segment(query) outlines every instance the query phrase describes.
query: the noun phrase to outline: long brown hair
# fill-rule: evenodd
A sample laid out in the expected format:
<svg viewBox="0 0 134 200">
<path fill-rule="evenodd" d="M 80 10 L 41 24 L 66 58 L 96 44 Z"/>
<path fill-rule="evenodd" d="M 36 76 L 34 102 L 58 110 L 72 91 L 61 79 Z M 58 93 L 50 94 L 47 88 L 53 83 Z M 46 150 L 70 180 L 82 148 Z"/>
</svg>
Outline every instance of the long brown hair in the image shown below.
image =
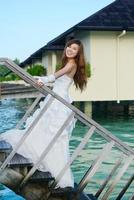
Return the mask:
<svg viewBox="0 0 134 200">
<path fill-rule="evenodd" d="M 81 92 L 82 92 L 84 88 L 85 88 L 87 84 L 87 80 L 86 69 L 85 62 L 84 53 L 83 46 L 80 40 L 76 39 L 72 39 L 68 41 L 65 46 L 62 57 L 62 67 L 60 68 L 63 68 L 66 64 L 68 62 L 68 58 L 66 56 L 66 48 L 72 44 L 76 44 L 79 45 L 79 51 L 77 55 L 74 59 L 75 59 L 75 62 L 77 66 L 77 70 L 74 76 L 74 81 L 76 88 L 81 90 Z"/>
</svg>

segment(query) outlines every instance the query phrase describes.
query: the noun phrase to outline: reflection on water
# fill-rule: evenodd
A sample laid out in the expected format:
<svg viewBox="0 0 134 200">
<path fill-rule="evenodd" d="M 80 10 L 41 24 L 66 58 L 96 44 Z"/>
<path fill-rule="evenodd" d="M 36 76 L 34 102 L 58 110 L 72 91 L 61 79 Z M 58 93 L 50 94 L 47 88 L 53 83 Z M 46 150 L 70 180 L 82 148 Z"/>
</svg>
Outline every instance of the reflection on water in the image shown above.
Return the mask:
<svg viewBox="0 0 134 200">
<path fill-rule="evenodd" d="M 75 180 L 78 184 L 80 180 L 91 165 L 93 161 L 101 151 L 102 148 L 106 143 L 105 139 L 104 139 L 95 132 L 91 138 L 80 155 L 73 163 L 72 168 Z M 32 102 L 21 99 L 19 100 L 3 100 L 0 105 L 0 133 L 1 133 L 16 126 L 16 124 L 23 115 Z M 124 118 L 123 117 L 95 118 L 93 119 L 110 131 L 116 136 L 122 140 L 127 144 L 133 148 L 134 148 L 134 118 Z M 85 190 L 89 193 L 95 193 L 109 173 L 112 168 L 114 164 L 121 156 L 121 152 L 114 147 L 111 152 L 105 161 L 101 166 L 95 176 L 93 176 Z M 88 130 L 88 128 L 79 122 L 77 122 L 70 141 L 70 149 L 72 153 L 76 147 L 80 142 L 84 136 L 84 135 Z M 128 179 L 130 175 L 134 170 L 134 165 L 131 165 L 128 169 L 124 176 L 116 186 L 113 193 L 109 199 L 114 200 L 117 195 L 121 189 Z M 7 200 L 18 200 L 23 199 L 19 196 L 15 196 L 10 190 L 6 189 L 2 186 L 0 186 L 0 199 Z M 133 183 L 126 193 L 122 200 L 128 200 L 133 193 L 134 183 Z"/>
</svg>

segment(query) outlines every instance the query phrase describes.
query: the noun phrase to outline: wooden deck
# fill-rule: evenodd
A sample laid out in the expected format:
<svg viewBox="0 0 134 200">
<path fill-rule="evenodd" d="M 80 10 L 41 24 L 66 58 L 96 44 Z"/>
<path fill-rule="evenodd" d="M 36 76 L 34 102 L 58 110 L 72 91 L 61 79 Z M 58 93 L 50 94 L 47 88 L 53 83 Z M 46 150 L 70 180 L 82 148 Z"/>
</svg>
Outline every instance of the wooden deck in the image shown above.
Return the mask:
<svg viewBox="0 0 134 200">
<path fill-rule="evenodd" d="M 17 98 L 15 99 L 20 98 L 36 98 L 39 94 L 40 93 L 37 89 L 32 86 L 27 84 L 28 85 L 13 83 L 8 82 L 10 83 L 0 83 L 0 99 L 6 99 Z M 49 87 L 52 88 L 52 86 L 50 83 Z M 47 94 L 48 93 L 44 94 L 47 95 Z"/>
<path fill-rule="evenodd" d="M 23 85 L 17 84 L 4 83 L 0 83 L 1 87 L 0 85 L 0 99 L 4 99 L 17 98 L 33 98 L 37 97 L 39 93 L 34 87 L 30 86 Z"/>
</svg>

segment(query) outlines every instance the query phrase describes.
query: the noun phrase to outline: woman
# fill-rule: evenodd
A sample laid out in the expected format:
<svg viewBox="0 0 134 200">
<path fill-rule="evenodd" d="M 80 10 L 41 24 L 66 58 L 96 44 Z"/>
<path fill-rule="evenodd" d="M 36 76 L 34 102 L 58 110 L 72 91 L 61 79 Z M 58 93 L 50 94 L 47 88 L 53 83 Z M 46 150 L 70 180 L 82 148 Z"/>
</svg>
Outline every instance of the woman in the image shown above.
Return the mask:
<svg viewBox="0 0 134 200">
<path fill-rule="evenodd" d="M 48 76 L 42 77 L 37 77 L 37 84 L 41 87 L 45 84 L 49 82 L 55 82 L 53 90 L 55 92 L 63 98 L 70 103 L 72 103 L 69 94 L 69 89 L 74 80 L 76 88 L 78 88 L 82 91 L 86 87 L 87 79 L 85 69 L 85 63 L 82 43 L 79 40 L 73 39 L 68 41 L 65 47 L 63 54 L 62 61 L 62 65 L 61 69 L 54 73 Z M 35 163 L 49 143 L 61 127 L 72 111 L 59 101 L 55 99 L 40 119 L 37 124 L 33 129 L 31 134 L 27 138 L 24 143 L 17 152 L 22 155 L 32 160 L 33 163 Z M 40 165 L 38 169 L 42 171 L 48 171 L 52 174 L 55 178 L 63 168 L 69 159 L 69 137 L 73 129 L 75 123 L 75 119 L 73 119 L 70 124 L 66 127 L 50 151 Z M 48 94 L 44 101 L 40 102 L 40 107 L 36 110 L 32 116 L 27 119 L 26 123 L 25 130 L 21 130 L 13 129 L 6 132 L 1 135 L 1 139 L 5 140 L 11 144 L 13 149 L 31 123 L 35 118 L 50 98 L 52 96 Z M 64 173 L 64 174 L 60 181 L 58 182 L 58 186 L 63 187 L 74 187 L 74 182 L 72 174 L 70 168 Z"/>
</svg>

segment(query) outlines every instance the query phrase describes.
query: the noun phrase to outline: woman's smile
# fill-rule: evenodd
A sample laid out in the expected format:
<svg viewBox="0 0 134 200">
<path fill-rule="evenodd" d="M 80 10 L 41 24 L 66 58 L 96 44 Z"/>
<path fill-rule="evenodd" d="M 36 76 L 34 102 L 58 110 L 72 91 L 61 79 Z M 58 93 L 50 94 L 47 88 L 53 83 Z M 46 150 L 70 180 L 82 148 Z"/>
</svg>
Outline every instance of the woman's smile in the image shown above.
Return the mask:
<svg viewBox="0 0 134 200">
<path fill-rule="evenodd" d="M 66 56 L 69 58 L 75 58 L 77 56 L 79 49 L 79 45 L 75 44 L 72 44 L 66 48 Z"/>
</svg>

